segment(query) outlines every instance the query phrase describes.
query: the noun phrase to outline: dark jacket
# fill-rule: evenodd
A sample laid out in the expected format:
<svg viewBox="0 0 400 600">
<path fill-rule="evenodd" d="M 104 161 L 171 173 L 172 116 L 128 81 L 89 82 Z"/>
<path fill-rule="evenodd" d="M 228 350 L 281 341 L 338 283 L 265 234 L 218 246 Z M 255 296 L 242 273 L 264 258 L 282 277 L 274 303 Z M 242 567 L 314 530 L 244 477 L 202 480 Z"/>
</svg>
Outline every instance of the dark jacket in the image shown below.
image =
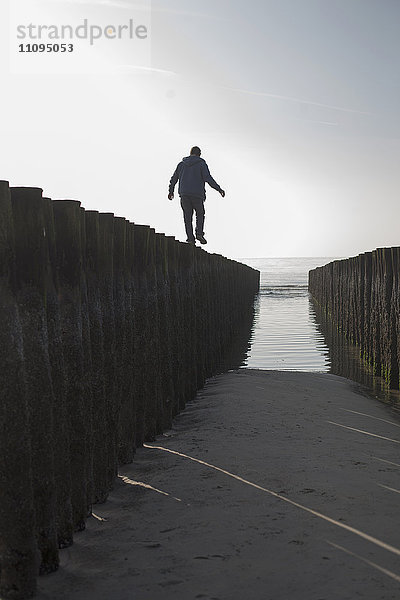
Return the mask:
<svg viewBox="0 0 400 600">
<path fill-rule="evenodd" d="M 188 195 L 200 198 L 204 200 L 206 196 L 205 187 L 205 181 L 213 188 L 220 192 L 221 188 L 211 176 L 207 163 L 200 157 L 192 155 L 183 159 L 178 165 L 170 181 L 169 189 L 169 193 L 173 194 L 176 183 L 179 180 L 178 192 L 180 196 Z"/>
</svg>

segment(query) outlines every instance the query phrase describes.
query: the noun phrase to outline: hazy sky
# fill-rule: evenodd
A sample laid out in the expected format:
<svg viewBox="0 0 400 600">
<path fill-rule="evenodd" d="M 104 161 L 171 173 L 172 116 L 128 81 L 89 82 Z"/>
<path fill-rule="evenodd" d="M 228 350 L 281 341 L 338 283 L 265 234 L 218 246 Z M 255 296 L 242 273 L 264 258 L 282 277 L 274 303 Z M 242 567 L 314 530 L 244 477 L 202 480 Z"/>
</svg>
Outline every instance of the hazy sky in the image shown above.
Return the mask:
<svg viewBox="0 0 400 600">
<path fill-rule="evenodd" d="M 41 186 L 49 197 L 79 199 L 85 208 L 116 213 L 182 240 L 186 239 L 178 197 L 172 203 L 167 200 L 168 183 L 174 169 L 192 145 L 199 145 L 215 179 L 227 191 L 224 199 L 210 187 L 206 203 L 207 250 L 233 257 L 292 256 L 346 256 L 383 246 L 400 245 L 400 59 L 400 0 L 181 0 L 153 0 L 148 39 L 151 56 L 138 56 L 134 45 L 125 44 L 113 58 L 114 72 L 79 74 L 57 73 L 37 74 L 40 55 L 34 56 L 25 74 L 10 73 L 9 53 L 21 43 L 1 6 L 1 114 L 0 177 L 16 185 Z M 71 17 L 73 23 L 86 19 L 124 23 L 131 17 L 148 19 L 145 5 L 127 0 L 53 0 L 40 3 L 40 20 Z M 99 46 L 98 60 L 107 62 L 115 50 L 111 39 Z"/>
</svg>

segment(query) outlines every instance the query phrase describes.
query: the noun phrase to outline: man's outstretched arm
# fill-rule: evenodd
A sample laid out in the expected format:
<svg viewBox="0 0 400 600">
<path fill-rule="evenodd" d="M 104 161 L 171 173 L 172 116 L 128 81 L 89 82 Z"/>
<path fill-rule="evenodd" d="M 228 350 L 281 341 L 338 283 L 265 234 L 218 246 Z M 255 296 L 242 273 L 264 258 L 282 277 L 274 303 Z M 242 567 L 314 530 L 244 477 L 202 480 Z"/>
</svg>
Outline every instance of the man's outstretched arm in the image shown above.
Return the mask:
<svg viewBox="0 0 400 600">
<path fill-rule="evenodd" d="M 221 195 L 223 197 L 225 196 L 225 192 L 213 178 L 210 173 L 207 163 L 203 163 L 205 164 L 202 167 L 202 172 L 204 181 L 208 183 L 212 188 L 218 191 Z"/>
<path fill-rule="evenodd" d="M 181 163 L 179 163 L 175 171 L 170 180 L 169 187 L 168 199 L 172 200 L 174 196 L 174 190 L 177 182 L 179 178 L 179 168 Z"/>
</svg>

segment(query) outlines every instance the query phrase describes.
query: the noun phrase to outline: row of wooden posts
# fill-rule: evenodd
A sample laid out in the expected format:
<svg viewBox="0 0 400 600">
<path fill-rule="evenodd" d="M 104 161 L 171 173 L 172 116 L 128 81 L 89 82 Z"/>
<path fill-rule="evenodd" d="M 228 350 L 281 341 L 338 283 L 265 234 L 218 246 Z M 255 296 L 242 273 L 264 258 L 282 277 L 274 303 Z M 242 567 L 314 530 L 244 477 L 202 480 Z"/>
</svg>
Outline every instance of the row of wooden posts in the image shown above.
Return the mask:
<svg viewBox="0 0 400 600">
<path fill-rule="evenodd" d="M 347 259 L 334 261 L 309 272 L 309 289 L 313 298 L 324 312 L 324 315 L 334 323 L 341 335 L 359 348 L 360 357 L 370 365 L 375 375 L 382 376 L 391 388 L 399 388 L 400 356 L 400 247 L 382 248 Z"/>
<path fill-rule="evenodd" d="M 8 182 L 0 182 L 0 570 L 0 598 L 24 599 L 35 594 L 37 574 L 57 570 L 60 549 L 72 544 L 74 531 L 83 529 L 93 503 L 106 501 L 120 464 L 132 462 L 136 448 L 171 426 L 172 419 L 196 393 L 208 377 L 217 373 L 243 319 L 251 310 L 259 285 L 259 272 L 239 263 L 214 255 L 109 213 L 84 210 L 77 201 L 44 199 L 40 188 L 10 188 Z"/>
</svg>

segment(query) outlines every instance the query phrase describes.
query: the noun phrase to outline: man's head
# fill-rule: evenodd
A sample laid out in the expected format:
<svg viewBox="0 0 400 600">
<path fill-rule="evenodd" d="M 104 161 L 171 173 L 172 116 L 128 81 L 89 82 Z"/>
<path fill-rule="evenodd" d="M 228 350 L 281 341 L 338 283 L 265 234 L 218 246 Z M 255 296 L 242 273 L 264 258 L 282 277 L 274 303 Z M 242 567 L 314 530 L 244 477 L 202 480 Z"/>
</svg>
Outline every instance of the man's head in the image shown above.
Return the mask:
<svg viewBox="0 0 400 600">
<path fill-rule="evenodd" d="M 198 146 L 194 146 L 191 148 L 190 155 L 191 155 L 200 157 L 201 153 L 201 151 L 199 147 Z"/>
</svg>

